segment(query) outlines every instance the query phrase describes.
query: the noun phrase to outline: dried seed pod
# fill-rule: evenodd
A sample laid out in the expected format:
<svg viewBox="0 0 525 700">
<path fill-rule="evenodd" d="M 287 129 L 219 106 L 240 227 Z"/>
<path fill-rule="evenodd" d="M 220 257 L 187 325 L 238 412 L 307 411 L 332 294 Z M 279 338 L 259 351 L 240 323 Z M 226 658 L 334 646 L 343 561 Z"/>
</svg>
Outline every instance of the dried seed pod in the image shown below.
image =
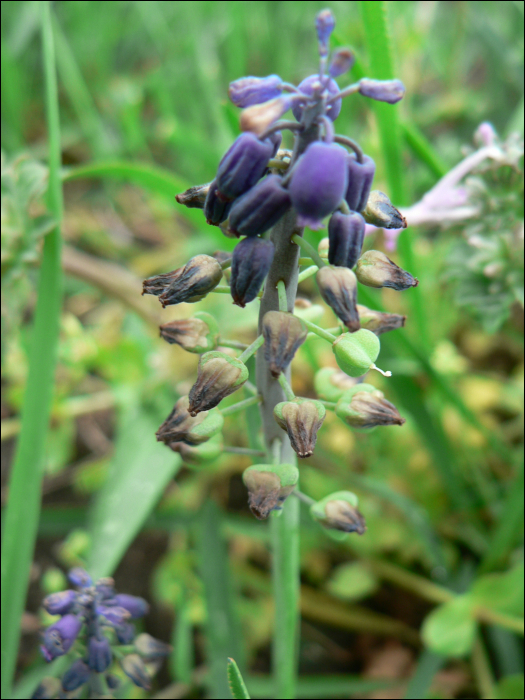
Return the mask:
<svg viewBox="0 0 525 700">
<path fill-rule="evenodd" d="M 272 264 L 275 248 L 271 241 L 261 239 L 257 237 L 243 239 L 236 247 L 233 254 L 231 280 L 231 292 L 234 303 L 244 308 L 246 304 L 254 300 L 259 292 Z"/>
<path fill-rule="evenodd" d="M 316 374 L 314 380 L 314 386 L 317 396 L 325 401 L 336 402 L 350 389 L 356 384 L 357 378 L 352 378 L 340 370 L 332 367 L 326 367 L 319 370 Z"/>
<path fill-rule="evenodd" d="M 242 131 L 259 135 L 261 135 L 289 109 L 292 104 L 293 100 L 289 95 L 283 95 L 259 104 L 253 105 L 243 110 L 240 119 L 240 126 Z"/>
<path fill-rule="evenodd" d="M 362 515 L 357 508 L 358 502 L 357 496 L 353 493 L 348 491 L 340 491 L 332 494 L 311 506 L 310 512 L 313 518 L 326 528 L 340 531 L 346 533 L 350 533 L 355 532 L 360 535 L 364 534 L 366 527 L 364 519 Z"/>
<path fill-rule="evenodd" d="M 134 645 L 135 649 L 145 660 L 150 661 L 163 658 L 169 655 L 172 650 L 171 646 L 157 639 L 146 633 L 140 633 L 134 641 Z"/>
<path fill-rule="evenodd" d="M 294 465 L 284 464 L 275 465 L 264 464 L 250 466 L 243 473 L 243 481 L 249 492 L 249 508 L 258 519 L 266 519 L 272 510 L 280 510 L 284 502 L 297 485 L 299 474 L 298 470 Z"/>
<path fill-rule="evenodd" d="M 405 326 L 407 316 L 395 314 L 379 312 L 358 304 L 357 308 L 360 320 L 361 327 L 373 332 L 378 336 L 386 332 L 400 328 Z"/>
<path fill-rule="evenodd" d="M 399 79 L 389 80 L 379 80 L 367 78 L 362 78 L 359 82 L 359 93 L 364 96 L 380 101 L 394 104 L 398 102 L 403 98 L 406 91 L 404 84 Z"/>
<path fill-rule="evenodd" d="M 186 265 L 172 272 L 156 276 L 143 281 L 143 294 L 152 294 L 158 296 L 163 307 L 184 302 L 194 303 L 202 299 L 219 284 L 222 277 L 222 269 L 219 263 L 209 255 L 196 255 Z"/>
<path fill-rule="evenodd" d="M 328 227 L 329 235 L 329 254 L 328 259 L 331 264 L 336 266 L 352 268 L 357 262 L 361 253 L 365 235 L 365 220 L 359 213 L 353 212 L 347 214 L 337 211 L 331 215 Z"/>
<path fill-rule="evenodd" d="M 337 338 L 333 345 L 333 350 L 339 367 L 347 374 L 352 377 L 357 377 L 361 376 L 374 367 L 374 364 L 379 354 L 380 348 L 380 343 L 378 337 L 370 331 L 362 329 L 354 333 L 344 333 Z"/>
<path fill-rule="evenodd" d="M 388 287 L 400 291 L 417 286 L 419 282 L 409 273 L 403 270 L 398 266 L 383 253 L 375 250 L 369 250 L 359 259 L 356 269 L 356 275 L 359 281 L 364 285 L 376 288 Z"/>
<path fill-rule="evenodd" d="M 326 416 L 326 410 L 321 402 L 313 400 L 297 398 L 293 400 L 280 403 L 274 408 L 274 417 L 281 428 L 287 431 L 292 446 L 300 458 L 306 458 L 313 454 L 317 438 L 317 434 Z"/>
<path fill-rule="evenodd" d="M 277 97 L 281 95 L 282 89 L 282 79 L 277 75 L 271 75 L 264 77 L 259 77 L 249 76 L 238 79 L 230 83 L 228 93 L 231 102 L 238 107 L 245 108 L 253 105 L 260 104 Z"/>
<path fill-rule="evenodd" d="M 407 221 L 401 212 L 393 206 L 387 195 L 379 191 L 371 191 L 364 210 L 363 211 L 363 216 L 366 222 L 380 228 L 389 229 L 399 229 L 407 227 Z"/>
<path fill-rule="evenodd" d="M 133 653 L 123 657 L 120 662 L 122 669 L 135 685 L 146 690 L 150 690 L 151 686 L 151 680 L 146 666 L 140 655 Z"/>
<path fill-rule="evenodd" d="M 291 201 L 288 191 L 281 186 L 281 177 L 277 175 L 269 175 L 259 182 L 252 188 L 234 202 L 229 215 L 229 229 L 239 236 L 254 236 L 262 234 L 276 224 L 291 206 Z"/>
<path fill-rule="evenodd" d="M 204 214 L 208 224 L 218 226 L 227 219 L 234 200 L 225 200 L 221 198 L 220 193 L 217 187 L 217 180 L 215 180 L 210 184 L 204 205 Z"/>
<path fill-rule="evenodd" d="M 298 89 L 307 97 L 312 96 L 314 92 L 323 89 L 317 73 L 306 78 L 299 84 Z M 339 116 L 342 105 L 342 99 L 338 99 L 329 105 L 328 105 L 326 114 L 333 122 Z M 323 79 L 324 88 L 327 92 L 328 97 L 332 97 L 340 91 L 336 81 L 331 78 L 326 85 Z M 292 110 L 295 118 L 300 122 L 306 101 L 305 102 L 295 101 L 292 105 Z"/>
<path fill-rule="evenodd" d="M 265 341 L 264 349 L 265 359 L 269 364 L 271 374 L 277 378 L 290 364 L 298 349 L 306 340 L 308 333 L 306 326 L 301 320 L 292 314 L 278 311 L 269 311 L 264 316 L 262 322 L 262 331 Z"/>
<path fill-rule="evenodd" d="M 203 411 L 197 416 L 190 415 L 189 410 L 190 401 L 188 396 L 183 396 L 176 403 L 172 411 L 156 433 L 157 440 L 169 445 L 175 442 L 184 442 L 191 445 L 197 445 L 207 441 L 222 430 L 224 420 L 220 411 Z"/>
<path fill-rule="evenodd" d="M 219 330 L 218 325 L 214 317 L 205 312 L 198 312 L 192 318 L 176 320 L 160 326 L 160 334 L 169 344 L 177 344 L 188 352 L 200 354 L 209 351 L 213 350 L 217 347 L 219 336 Z"/>
<path fill-rule="evenodd" d="M 232 200 L 241 195 L 255 185 L 262 176 L 273 153 L 273 143 L 268 140 L 262 141 L 251 133 L 242 133 L 234 142 L 222 159 L 219 165 L 216 176 L 216 185 L 222 198 L 226 200 Z"/>
<path fill-rule="evenodd" d="M 397 409 L 393 404 L 386 400 L 383 393 L 370 384 L 361 383 L 348 390 L 337 403 L 336 410 L 336 415 L 352 428 L 369 430 L 378 426 L 395 425 L 403 425 L 406 421 L 400 415 Z"/>
<path fill-rule="evenodd" d="M 227 396 L 233 393 L 247 381 L 249 373 L 245 364 L 237 359 L 219 351 L 212 351 L 201 356 L 199 364 L 197 381 L 193 386 L 189 395 L 189 412 L 191 416 L 195 416 L 199 413 L 214 408 Z"/>
<path fill-rule="evenodd" d="M 347 267 L 324 266 L 317 271 L 316 279 L 319 290 L 324 300 L 351 332 L 357 331 L 360 327 L 359 318 L 356 305 L 357 295 L 357 282 L 354 273 Z"/>
<path fill-rule="evenodd" d="M 354 153 L 347 155 L 347 161 L 346 159 L 348 179 L 345 200 L 352 211 L 362 212 L 365 208 L 368 200 L 376 168 L 375 163 L 369 156 L 365 155 L 361 164 L 357 159 Z"/>
<path fill-rule="evenodd" d="M 203 209 L 209 189 L 212 183 L 207 183 L 205 184 L 191 187 L 182 193 L 178 194 L 175 198 L 178 203 L 190 208 L 196 208 Z"/>
<path fill-rule="evenodd" d="M 179 453 L 184 463 L 189 466 L 196 467 L 204 465 L 217 459 L 223 453 L 223 443 L 222 434 L 219 433 L 206 442 L 198 445 L 189 445 L 183 442 L 174 442 L 167 444 L 173 451 Z"/>
<path fill-rule="evenodd" d="M 322 219 L 333 212 L 338 206 L 343 198 L 347 188 L 347 153 L 342 147 L 335 143 L 313 142 L 300 157 L 294 167 L 289 188 L 292 203 L 298 214 L 298 225 L 318 229 L 323 227 Z"/>
</svg>

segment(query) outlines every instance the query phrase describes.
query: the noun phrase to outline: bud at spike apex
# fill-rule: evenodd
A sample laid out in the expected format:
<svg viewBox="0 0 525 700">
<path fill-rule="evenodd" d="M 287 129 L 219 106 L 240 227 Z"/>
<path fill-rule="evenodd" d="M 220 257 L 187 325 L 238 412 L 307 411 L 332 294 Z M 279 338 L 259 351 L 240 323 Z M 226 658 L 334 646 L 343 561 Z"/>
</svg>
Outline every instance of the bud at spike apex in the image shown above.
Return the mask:
<svg viewBox="0 0 525 700">
<path fill-rule="evenodd" d="M 340 48 L 333 52 L 328 71 L 331 77 L 335 78 L 349 71 L 355 63 L 355 55 L 350 49 L 344 48 Z"/>
<path fill-rule="evenodd" d="M 299 91 L 308 97 L 312 96 L 315 89 L 320 87 L 319 76 L 317 73 L 304 79 L 298 86 Z M 327 107 L 326 115 L 334 122 L 339 115 L 342 105 L 342 99 L 337 99 Z M 297 100 L 292 105 L 292 111 L 295 118 L 300 122 L 304 111 L 304 102 Z M 332 97 L 339 92 L 339 88 L 335 80 L 330 79 L 325 87 L 328 97 Z"/>
</svg>

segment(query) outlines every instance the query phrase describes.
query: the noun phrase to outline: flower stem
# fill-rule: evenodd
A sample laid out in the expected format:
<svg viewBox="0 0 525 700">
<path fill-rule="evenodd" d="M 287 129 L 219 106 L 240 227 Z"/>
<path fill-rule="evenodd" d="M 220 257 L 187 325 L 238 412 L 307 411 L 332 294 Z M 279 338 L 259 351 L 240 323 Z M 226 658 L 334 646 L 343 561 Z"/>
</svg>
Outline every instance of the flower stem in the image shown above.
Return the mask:
<svg viewBox="0 0 525 700">
<path fill-rule="evenodd" d="M 320 337 L 326 340 L 332 344 L 337 338 L 336 336 L 323 329 L 309 321 L 302 319 L 303 323 L 305 324 L 308 329 Z"/>
<path fill-rule="evenodd" d="M 283 390 L 287 400 L 291 401 L 296 397 L 291 387 L 284 374 L 282 372 L 278 379 L 280 385 Z"/>
<path fill-rule="evenodd" d="M 231 294 L 231 288 L 227 285 L 219 285 L 209 292 L 211 293 Z"/>
<path fill-rule="evenodd" d="M 263 335 L 259 335 L 255 341 L 244 350 L 238 358 L 241 362 L 245 362 L 256 353 L 259 348 L 263 345 L 264 339 Z"/>
<path fill-rule="evenodd" d="M 225 339 L 223 338 L 219 338 L 218 343 L 218 347 L 223 347 L 235 349 L 246 350 L 248 347 L 248 345 L 244 343 L 238 341 Z"/>
<path fill-rule="evenodd" d="M 322 258 L 314 247 L 300 236 L 296 234 L 294 234 L 291 239 L 293 243 L 297 244 L 303 251 L 304 253 L 312 259 L 314 263 L 320 267 L 327 265 L 327 262 Z"/>
<path fill-rule="evenodd" d="M 277 284 L 278 297 L 279 305 L 279 310 L 285 312 L 287 311 L 287 305 L 286 286 L 284 281 L 280 280 Z"/>
<path fill-rule="evenodd" d="M 256 395 L 243 400 L 231 406 L 221 409 L 222 416 L 228 416 L 255 404 L 260 403 L 260 396 Z"/>
<path fill-rule="evenodd" d="M 319 269 L 320 268 L 316 265 L 309 267 L 303 271 L 298 275 L 298 283 L 300 283 L 309 278 L 315 274 L 316 274 Z"/>
</svg>

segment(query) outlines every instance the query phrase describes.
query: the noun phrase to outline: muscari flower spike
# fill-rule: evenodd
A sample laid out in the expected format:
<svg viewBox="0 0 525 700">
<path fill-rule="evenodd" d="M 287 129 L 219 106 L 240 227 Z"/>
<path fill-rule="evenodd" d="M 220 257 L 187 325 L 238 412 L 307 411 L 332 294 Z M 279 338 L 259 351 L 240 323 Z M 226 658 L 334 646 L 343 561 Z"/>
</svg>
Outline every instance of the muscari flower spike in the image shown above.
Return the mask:
<svg viewBox="0 0 525 700">
<path fill-rule="evenodd" d="M 131 644 L 135 638 L 134 625 L 128 620 L 143 617 L 148 611 L 149 606 L 143 598 L 131 595 L 116 593 L 113 578 L 103 578 L 94 583 L 88 573 L 78 566 L 69 572 L 69 579 L 80 591 L 68 590 L 46 596 L 43 604 L 48 613 L 61 615 L 60 619 L 43 632 L 42 654 L 48 662 L 73 650 L 81 653 L 81 657 L 74 660 L 64 674 L 60 683 L 55 679 L 44 679 L 34 692 L 33 698 L 50 698 L 74 692 L 90 681 L 92 674 L 104 674 L 109 688 L 115 688 L 118 683 L 117 679 L 106 673 L 112 663 L 114 656 L 113 647 L 117 644 Z M 168 646 L 157 640 L 156 646 L 150 642 L 148 646 L 138 637 L 137 654 L 139 661 L 133 660 L 137 669 L 143 663 L 141 655 L 148 660 L 155 656 L 159 658 L 167 653 Z M 143 677 L 132 672 L 132 664 L 128 662 L 129 677 L 141 687 L 145 687 Z M 151 653 L 154 645 L 158 652 Z M 75 646 L 77 640 L 82 643 Z"/>
</svg>

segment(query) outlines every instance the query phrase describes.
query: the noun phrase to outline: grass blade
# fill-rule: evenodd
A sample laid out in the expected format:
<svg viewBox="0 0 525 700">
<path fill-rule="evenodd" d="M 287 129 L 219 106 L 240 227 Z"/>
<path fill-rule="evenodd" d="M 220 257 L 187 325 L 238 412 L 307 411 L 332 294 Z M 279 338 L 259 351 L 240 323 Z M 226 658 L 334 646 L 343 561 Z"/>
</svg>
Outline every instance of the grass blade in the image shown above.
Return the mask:
<svg viewBox="0 0 525 700">
<path fill-rule="evenodd" d="M 245 684 L 239 669 L 234 659 L 230 658 L 228 660 L 227 669 L 228 681 L 232 697 L 236 700 L 241 700 L 250 698 Z"/>
<path fill-rule="evenodd" d="M 29 371 L 21 417 L 21 428 L 11 474 L 8 503 L 6 508 L 2 552 L 2 575 L 1 608 L 2 622 L 1 645 L 2 673 L 2 697 L 9 697 L 16 663 L 20 633 L 20 621 L 24 606 L 39 518 L 43 457 L 48 429 L 57 353 L 62 292 L 62 281 L 60 257 L 61 245 L 60 230 L 58 226 L 45 236 L 29 359 Z M 41 4 L 42 18 L 43 56 L 49 137 L 49 172 L 48 207 L 55 220 L 60 221 L 62 216 L 62 190 L 60 176 L 61 155 L 59 113 L 54 48 L 49 1 Z"/>
<path fill-rule="evenodd" d="M 94 502 L 89 519 L 92 542 L 87 568 L 94 579 L 112 574 L 129 545 L 133 540 L 157 503 L 167 484 L 177 472 L 181 464 L 180 457 L 170 451 L 162 444 L 155 442 L 155 432 L 159 422 L 128 400 L 128 406 L 123 409 L 120 427 L 117 438 L 115 454 L 111 464 L 109 477 Z"/>
<path fill-rule="evenodd" d="M 428 650 L 424 650 L 419 657 L 415 672 L 411 679 L 405 696 L 405 700 L 416 700 L 426 698 L 435 674 L 443 667 L 447 660 L 445 657 L 436 654 Z"/>
</svg>

